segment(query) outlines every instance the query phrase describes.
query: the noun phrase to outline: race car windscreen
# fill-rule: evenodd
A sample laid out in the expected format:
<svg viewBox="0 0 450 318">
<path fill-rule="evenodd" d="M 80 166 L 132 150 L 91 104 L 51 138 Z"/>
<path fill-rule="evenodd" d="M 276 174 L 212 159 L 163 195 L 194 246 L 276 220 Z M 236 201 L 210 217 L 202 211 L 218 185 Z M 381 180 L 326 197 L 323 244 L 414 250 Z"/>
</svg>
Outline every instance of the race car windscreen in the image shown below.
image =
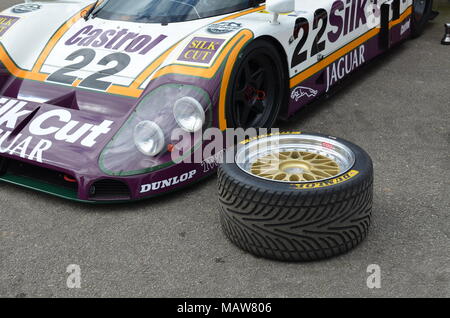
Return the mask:
<svg viewBox="0 0 450 318">
<path fill-rule="evenodd" d="M 95 16 L 105 19 L 137 22 L 144 23 L 167 23 L 187 21 L 216 16 L 246 9 L 264 1 L 262 0 L 135 0 L 131 1 L 125 0 L 110 0 L 104 2 L 102 6 L 95 12 Z"/>
</svg>

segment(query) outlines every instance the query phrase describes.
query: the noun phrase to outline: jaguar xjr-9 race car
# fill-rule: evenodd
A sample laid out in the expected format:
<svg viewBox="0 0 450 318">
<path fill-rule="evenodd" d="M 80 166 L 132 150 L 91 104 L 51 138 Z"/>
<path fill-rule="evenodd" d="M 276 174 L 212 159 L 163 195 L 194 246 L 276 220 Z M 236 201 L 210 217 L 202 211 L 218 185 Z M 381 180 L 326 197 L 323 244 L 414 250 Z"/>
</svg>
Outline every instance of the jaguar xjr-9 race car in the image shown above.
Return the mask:
<svg viewBox="0 0 450 318">
<path fill-rule="evenodd" d="M 188 0 L 103 0 L 62 0 L 58 1 L 28 1 L 0 13 L 0 179 L 9 182 L 74 200 L 100 202 L 137 200 L 161 194 L 192 183 L 213 172 L 202 163 L 173 162 L 170 151 L 173 144 L 171 134 L 174 129 L 181 128 L 190 133 L 210 127 L 225 129 L 229 127 L 271 127 L 280 116 L 286 118 L 331 89 L 335 84 L 370 60 L 397 44 L 421 32 L 431 13 L 431 0 Z"/>
</svg>

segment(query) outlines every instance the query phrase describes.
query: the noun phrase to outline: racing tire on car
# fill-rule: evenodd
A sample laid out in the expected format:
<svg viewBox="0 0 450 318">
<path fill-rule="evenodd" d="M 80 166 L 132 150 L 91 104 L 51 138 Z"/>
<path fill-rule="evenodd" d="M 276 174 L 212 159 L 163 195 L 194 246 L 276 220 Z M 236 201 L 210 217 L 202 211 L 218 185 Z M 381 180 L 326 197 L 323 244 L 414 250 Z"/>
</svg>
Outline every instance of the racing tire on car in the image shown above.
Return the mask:
<svg viewBox="0 0 450 318">
<path fill-rule="evenodd" d="M 288 81 L 287 67 L 276 47 L 270 41 L 263 39 L 257 39 L 250 43 L 245 48 L 239 55 L 235 63 L 229 79 L 229 84 L 226 97 L 227 104 L 226 114 L 227 126 L 231 128 L 271 128 L 277 119 L 279 113 L 283 106 L 287 103 L 288 89 Z"/>
<path fill-rule="evenodd" d="M 431 18 L 433 13 L 432 8 L 433 10 L 433 0 L 413 0 L 412 26 L 412 37 L 415 38 L 419 37 L 423 32 L 427 24 Z"/>
<path fill-rule="evenodd" d="M 293 262 L 312 261 L 333 257 L 351 250 L 366 238 L 370 226 L 373 196 L 373 167 L 372 160 L 366 152 L 356 145 L 343 139 L 316 134 L 304 134 L 293 132 L 287 134 L 271 135 L 253 140 L 241 147 L 236 147 L 235 163 L 225 163 L 220 166 L 218 172 L 219 213 L 222 229 L 230 241 L 245 251 L 260 257 L 276 260 Z"/>
</svg>

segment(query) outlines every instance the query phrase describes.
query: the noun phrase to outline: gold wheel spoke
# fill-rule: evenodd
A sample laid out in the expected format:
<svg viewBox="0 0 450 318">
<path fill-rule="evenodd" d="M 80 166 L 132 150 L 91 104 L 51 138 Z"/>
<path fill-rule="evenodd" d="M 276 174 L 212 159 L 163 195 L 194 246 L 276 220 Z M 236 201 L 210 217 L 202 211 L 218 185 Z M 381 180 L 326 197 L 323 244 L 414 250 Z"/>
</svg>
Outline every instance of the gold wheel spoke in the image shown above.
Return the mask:
<svg viewBox="0 0 450 318">
<path fill-rule="evenodd" d="M 332 159 L 316 153 L 301 151 L 285 151 L 280 153 L 273 152 L 264 156 L 255 161 L 251 167 L 251 171 L 254 175 L 268 179 L 273 180 L 291 182 L 309 182 L 321 180 L 333 177 L 339 174 L 340 170 L 339 165 Z"/>
<path fill-rule="evenodd" d="M 305 173 L 304 175 L 303 173 L 303 178 L 307 181 L 313 181 L 317 180 L 317 177 L 314 175 L 309 173 Z"/>
<path fill-rule="evenodd" d="M 293 159 L 297 159 L 302 160 L 303 158 L 302 153 L 295 151 L 293 152 L 291 152 L 289 157 Z"/>
<path fill-rule="evenodd" d="M 285 181 L 287 177 L 287 174 L 285 173 L 279 172 L 281 173 L 279 173 L 275 175 L 274 175 L 273 179 L 276 180 L 281 181 Z"/>
<path fill-rule="evenodd" d="M 309 161 L 311 161 L 315 159 L 316 158 L 316 154 L 312 153 L 304 153 L 303 158 L 303 160 L 311 162 Z"/>
<path fill-rule="evenodd" d="M 313 169 L 320 170 L 327 170 L 332 169 L 330 170 L 336 169 L 332 166 L 326 165 L 320 164 L 322 165 L 315 165 L 314 164 Z"/>
<path fill-rule="evenodd" d="M 332 177 L 332 175 L 325 171 L 321 170 L 312 170 L 311 173 L 317 176 L 321 176 L 319 177 L 325 178 Z"/>
<path fill-rule="evenodd" d="M 263 175 L 275 175 L 279 173 L 281 173 L 281 171 L 269 168 L 270 169 L 261 170 L 260 174 Z"/>
<path fill-rule="evenodd" d="M 318 159 L 311 161 L 311 164 L 316 165 L 327 165 L 338 166 L 336 162 L 335 162 L 330 159 L 325 159 L 317 160 Z"/>
</svg>

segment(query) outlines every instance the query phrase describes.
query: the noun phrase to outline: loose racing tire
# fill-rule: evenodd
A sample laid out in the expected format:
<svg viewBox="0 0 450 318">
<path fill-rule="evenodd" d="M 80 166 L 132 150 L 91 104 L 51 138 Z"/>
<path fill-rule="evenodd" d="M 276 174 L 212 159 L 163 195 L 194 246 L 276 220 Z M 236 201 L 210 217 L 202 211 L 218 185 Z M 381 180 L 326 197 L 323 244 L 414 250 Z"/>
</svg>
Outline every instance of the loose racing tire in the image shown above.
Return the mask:
<svg viewBox="0 0 450 318">
<path fill-rule="evenodd" d="M 275 46 L 268 41 L 263 39 L 257 39 L 250 43 L 239 55 L 236 61 L 229 80 L 229 85 L 226 98 L 227 103 L 226 116 L 228 127 L 235 128 L 269 128 L 273 126 L 283 105 L 287 102 L 288 82 L 288 77 L 285 64 Z"/>
<path fill-rule="evenodd" d="M 256 144 L 278 136 L 261 137 L 250 142 L 241 150 L 237 150 L 236 163 L 226 163 L 220 166 L 218 172 L 219 214 L 223 231 L 230 241 L 242 249 L 256 256 L 281 261 L 313 261 L 332 257 L 347 252 L 356 246 L 366 238 L 371 221 L 373 193 L 373 166 L 371 158 L 364 150 L 350 142 L 341 139 L 314 134 L 291 133 L 280 137 L 280 147 L 262 150 L 252 154 L 252 148 L 258 148 Z M 305 170 L 301 172 L 294 169 L 313 169 L 306 166 L 327 163 L 326 167 L 337 169 L 333 162 L 338 165 L 340 172 L 327 179 L 308 182 L 292 182 L 287 180 L 296 180 L 295 173 L 302 173 L 305 181 Z M 292 175 L 286 179 L 281 175 L 277 176 L 264 177 L 262 166 L 269 164 L 267 158 L 275 154 L 274 167 L 278 165 L 278 170 L 283 171 L 283 165 L 291 170 Z M 319 175 L 318 180 L 325 175 L 319 171 L 314 171 Z M 249 155 L 243 159 L 242 154 L 247 151 Z"/>
<path fill-rule="evenodd" d="M 433 0 L 413 0 L 413 5 L 412 24 L 411 29 L 412 27 L 412 37 L 415 38 L 420 36 L 423 32 L 427 24 L 431 18 L 433 13 L 432 14 L 433 4 Z"/>
</svg>

